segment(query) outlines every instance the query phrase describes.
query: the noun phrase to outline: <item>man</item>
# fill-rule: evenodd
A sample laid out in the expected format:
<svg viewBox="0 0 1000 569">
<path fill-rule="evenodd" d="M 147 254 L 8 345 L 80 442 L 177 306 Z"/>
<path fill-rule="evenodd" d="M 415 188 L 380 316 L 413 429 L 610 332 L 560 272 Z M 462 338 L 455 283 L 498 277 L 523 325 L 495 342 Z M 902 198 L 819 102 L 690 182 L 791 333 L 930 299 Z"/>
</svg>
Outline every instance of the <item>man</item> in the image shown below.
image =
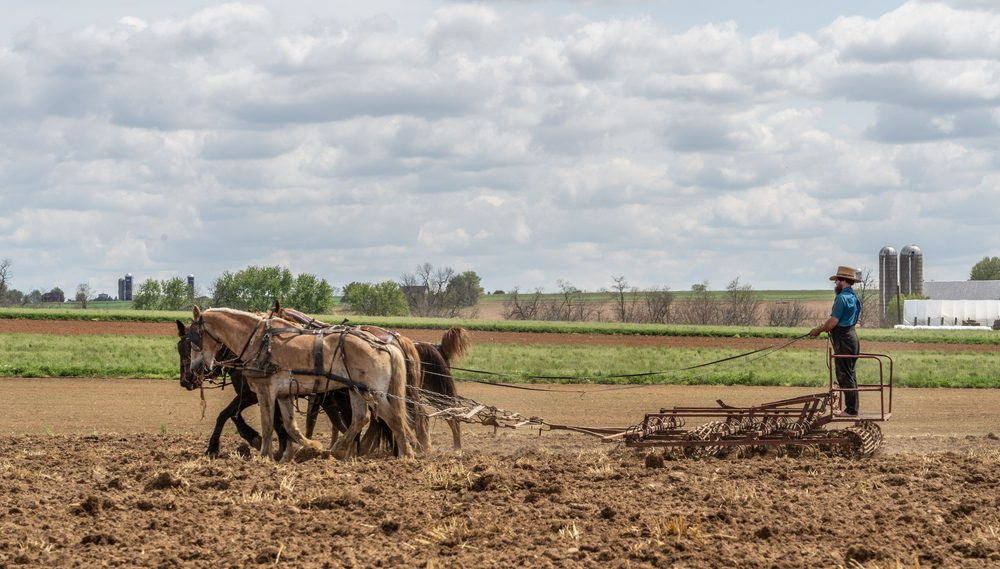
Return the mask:
<svg viewBox="0 0 1000 569">
<path fill-rule="evenodd" d="M 822 324 L 812 329 L 808 335 L 815 337 L 824 332 L 829 332 L 835 355 L 858 355 L 861 349 L 855 327 L 860 315 L 861 303 L 852 287 L 858 280 L 856 271 L 853 267 L 839 266 L 836 275 L 831 276 L 830 280 L 835 282 L 836 297 L 832 307 L 831 316 Z M 856 358 L 835 358 L 835 367 L 838 386 L 843 389 L 857 389 L 857 380 L 855 370 Z M 848 415 L 857 415 L 859 408 L 859 396 L 857 391 L 843 391 L 845 405 L 843 414 Z"/>
</svg>

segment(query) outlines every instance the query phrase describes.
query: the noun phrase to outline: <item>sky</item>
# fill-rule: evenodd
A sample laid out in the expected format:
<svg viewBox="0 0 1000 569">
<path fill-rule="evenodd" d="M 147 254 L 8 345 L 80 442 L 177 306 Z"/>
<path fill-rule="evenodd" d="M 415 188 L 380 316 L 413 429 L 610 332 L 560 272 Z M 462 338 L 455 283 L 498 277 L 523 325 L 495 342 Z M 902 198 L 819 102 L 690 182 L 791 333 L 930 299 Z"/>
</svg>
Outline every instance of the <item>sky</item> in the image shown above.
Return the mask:
<svg viewBox="0 0 1000 569">
<path fill-rule="evenodd" d="M 779 1 L 503 0 L 480 2 L 286 0 L 230 3 L 44 0 L 6 4 L 0 28 L 0 259 L 11 260 L 9 286 L 25 292 L 61 287 L 70 297 L 80 283 L 115 296 L 118 279 L 130 272 L 136 282 L 194 275 L 202 293 L 225 271 L 275 265 L 324 278 L 333 286 L 398 279 L 425 263 L 479 274 L 485 290 L 555 291 L 565 285 L 596 292 L 623 276 L 630 286 L 722 289 L 735 279 L 758 290 L 825 288 L 839 264 L 877 272 L 880 249 L 916 244 L 923 253 L 925 280 L 965 280 L 977 260 L 1000 254 L 1000 3 L 981 1 Z"/>
</svg>

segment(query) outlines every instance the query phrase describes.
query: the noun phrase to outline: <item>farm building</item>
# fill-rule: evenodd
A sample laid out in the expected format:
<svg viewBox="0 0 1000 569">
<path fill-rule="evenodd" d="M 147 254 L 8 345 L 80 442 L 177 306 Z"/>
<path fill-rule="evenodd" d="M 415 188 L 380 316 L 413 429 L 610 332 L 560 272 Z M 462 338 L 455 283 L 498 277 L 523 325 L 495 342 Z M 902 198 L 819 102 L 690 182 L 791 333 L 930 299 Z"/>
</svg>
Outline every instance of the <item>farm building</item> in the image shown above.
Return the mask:
<svg viewBox="0 0 1000 569">
<path fill-rule="evenodd" d="M 926 300 L 907 300 L 904 304 L 903 318 L 907 325 L 932 326 L 983 326 L 1000 328 L 1000 280 L 984 281 L 930 282 L 924 283 L 924 294 L 930 298 Z"/>
</svg>

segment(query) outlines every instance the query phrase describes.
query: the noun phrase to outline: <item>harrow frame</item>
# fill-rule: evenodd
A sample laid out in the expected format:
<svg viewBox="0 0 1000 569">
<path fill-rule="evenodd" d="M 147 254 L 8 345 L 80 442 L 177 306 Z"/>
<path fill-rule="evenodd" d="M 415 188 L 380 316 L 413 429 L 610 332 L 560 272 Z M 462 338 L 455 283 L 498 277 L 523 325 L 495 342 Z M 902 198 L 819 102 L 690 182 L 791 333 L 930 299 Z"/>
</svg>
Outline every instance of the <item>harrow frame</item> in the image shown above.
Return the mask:
<svg viewBox="0 0 1000 569">
<path fill-rule="evenodd" d="M 893 359 L 885 354 L 834 355 L 828 348 L 829 383 L 827 392 L 800 396 L 746 407 L 731 406 L 718 399 L 716 407 L 684 407 L 662 408 L 657 413 L 646 413 L 641 423 L 615 433 L 603 434 L 591 430 L 608 442 L 623 442 L 626 446 L 639 448 L 664 447 L 677 450 L 685 455 L 699 457 L 722 456 L 738 448 L 748 451 L 761 451 L 773 446 L 783 449 L 810 446 L 847 456 L 865 457 L 873 454 L 882 443 L 881 428 L 875 423 L 887 421 L 892 415 L 892 387 Z M 878 367 L 878 383 L 858 384 L 856 388 L 840 388 L 834 381 L 834 360 L 847 358 L 875 360 Z M 842 413 L 843 393 L 848 391 L 880 393 L 878 411 L 847 415 Z M 828 424 L 850 424 L 844 428 L 827 429 Z M 690 423 L 698 423 L 692 429 L 685 428 Z"/>
</svg>

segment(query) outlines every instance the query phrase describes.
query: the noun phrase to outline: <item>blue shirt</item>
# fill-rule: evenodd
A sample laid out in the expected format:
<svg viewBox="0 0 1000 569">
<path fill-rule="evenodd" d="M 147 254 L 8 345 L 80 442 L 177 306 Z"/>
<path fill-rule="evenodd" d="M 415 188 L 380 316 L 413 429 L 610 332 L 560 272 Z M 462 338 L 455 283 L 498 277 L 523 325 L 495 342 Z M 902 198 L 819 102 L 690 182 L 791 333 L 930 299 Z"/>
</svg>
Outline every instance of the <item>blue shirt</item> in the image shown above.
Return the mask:
<svg viewBox="0 0 1000 569">
<path fill-rule="evenodd" d="M 831 316 L 838 319 L 838 327 L 850 327 L 856 324 L 860 311 L 860 302 L 852 287 L 845 287 L 836 297 L 833 306 Z"/>
</svg>

